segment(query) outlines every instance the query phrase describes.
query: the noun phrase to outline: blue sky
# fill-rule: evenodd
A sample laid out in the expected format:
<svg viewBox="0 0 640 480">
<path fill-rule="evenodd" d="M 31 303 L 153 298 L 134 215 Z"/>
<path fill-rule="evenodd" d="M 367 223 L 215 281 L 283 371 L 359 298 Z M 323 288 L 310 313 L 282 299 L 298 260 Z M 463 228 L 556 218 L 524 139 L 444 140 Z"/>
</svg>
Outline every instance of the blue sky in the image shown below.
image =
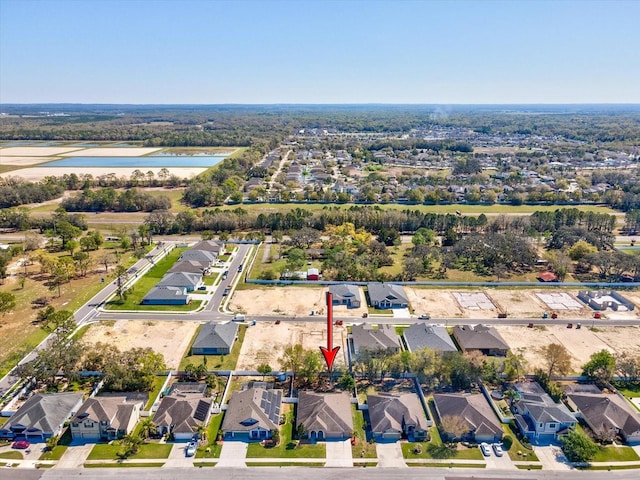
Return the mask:
<svg viewBox="0 0 640 480">
<path fill-rule="evenodd" d="M 0 103 L 74 102 L 79 103 L 462 103 L 640 103 L 640 1 L 564 1 L 560 0 L 460 1 L 291 0 L 287 1 L 157 0 L 0 0 Z"/>
</svg>

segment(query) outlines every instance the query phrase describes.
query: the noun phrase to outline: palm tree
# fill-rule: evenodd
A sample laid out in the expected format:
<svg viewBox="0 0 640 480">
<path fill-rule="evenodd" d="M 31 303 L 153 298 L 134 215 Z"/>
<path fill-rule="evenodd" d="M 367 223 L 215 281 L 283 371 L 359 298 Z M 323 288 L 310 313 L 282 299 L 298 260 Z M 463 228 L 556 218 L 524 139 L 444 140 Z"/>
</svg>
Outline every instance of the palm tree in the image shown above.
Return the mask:
<svg viewBox="0 0 640 480">
<path fill-rule="evenodd" d="M 155 432 L 156 428 L 151 417 L 146 417 L 141 423 L 141 430 L 140 430 L 145 440 L 147 440 L 152 432 Z"/>
<path fill-rule="evenodd" d="M 207 426 L 203 423 L 199 423 L 201 424 L 198 424 L 195 430 L 195 431 L 198 435 L 199 439 L 206 440 L 207 436 Z"/>
</svg>

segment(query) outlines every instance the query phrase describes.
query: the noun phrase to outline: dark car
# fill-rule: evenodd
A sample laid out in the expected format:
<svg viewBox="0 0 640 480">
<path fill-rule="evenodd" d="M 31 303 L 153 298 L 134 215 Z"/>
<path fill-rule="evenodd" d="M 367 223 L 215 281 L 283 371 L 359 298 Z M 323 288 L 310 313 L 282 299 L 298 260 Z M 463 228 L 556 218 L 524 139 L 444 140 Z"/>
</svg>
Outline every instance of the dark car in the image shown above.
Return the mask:
<svg viewBox="0 0 640 480">
<path fill-rule="evenodd" d="M 30 446 L 30 442 L 29 442 L 25 440 L 18 440 L 14 442 L 13 441 L 12 448 L 17 449 L 28 449 Z"/>
</svg>

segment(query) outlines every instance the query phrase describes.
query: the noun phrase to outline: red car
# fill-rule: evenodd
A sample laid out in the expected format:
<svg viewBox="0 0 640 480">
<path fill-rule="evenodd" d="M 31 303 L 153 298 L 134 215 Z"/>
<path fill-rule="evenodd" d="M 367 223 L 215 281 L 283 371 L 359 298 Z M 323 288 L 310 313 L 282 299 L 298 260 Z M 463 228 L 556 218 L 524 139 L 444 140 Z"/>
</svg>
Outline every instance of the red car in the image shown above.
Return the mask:
<svg viewBox="0 0 640 480">
<path fill-rule="evenodd" d="M 25 440 L 18 440 L 14 442 L 13 441 L 12 448 L 17 449 L 28 449 L 30 446 L 30 442 L 29 442 Z"/>
</svg>

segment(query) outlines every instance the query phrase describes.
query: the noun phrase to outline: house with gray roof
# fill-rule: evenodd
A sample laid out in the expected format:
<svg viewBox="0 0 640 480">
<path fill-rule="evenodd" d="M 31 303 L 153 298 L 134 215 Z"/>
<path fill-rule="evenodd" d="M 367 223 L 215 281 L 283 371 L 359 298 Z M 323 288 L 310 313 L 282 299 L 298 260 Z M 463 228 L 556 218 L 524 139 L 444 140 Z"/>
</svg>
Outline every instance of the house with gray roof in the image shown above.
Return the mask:
<svg viewBox="0 0 640 480">
<path fill-rule="evenodd" d="M 305 436 L 312 441 L 339 440 L 350 438 L 353 431 L 353 422 L 351 410 L 351 403 L 349 394 L 345 392 L 335 393 L 323 393 L 307 391 L 301 391 L 299 394 L 296 425 L 304 426 Z"/>
<path fill-rule="evenodd" d="M 458 393 L 437 393 L 432 396 L 438 419 L 440 429 L 444 436 L 453 439 L 459 438 L 463 440 L 478 442 L 495 442 L 500 441 L 503 435 L 502 426 L 483 394 L 479 393 L 474 394 Z M 458 437 L 446 430 L 448 423 L 448 417 L 461 418 L 468 429 L 464 434 Z"/>
<path fill-rule="evenodd" d="M 188 260 L 200 262 L 208 268 L 212 266 L 217 260 L 217 255 L 211 252 L 204 250 L 200 250 L 190 249 L 183 252 L 179 258 L 180 261 L 184 261 Z"/>
<path fill-rule="evenodd" d="M 211 322 L 202 326 L 195 340 L 192 345 L 191 350 L 191 355 L 224 355 L 229 354 L 237 336 L 239 326 L 237 322 L 233 322 L 215 323 Z"/>
<path fill-rule="evenodd" d="M 71 421 L 70 426 L 73 440 L 84 440 L 97 441 L 104 440 L 109 441 L 118 439 L 132 432 L 140 417 L 140 413 L 148 399 L 147 393 L 109 394 L 87 398 Z"/>
<path fill-rule="evenodd" d="M 187 292 L 186 288 L 173 286 L 158 287 L 158 286 L 151 289 L 145 296 L 141 302 L 142 305 L 182 305 L 190 303 L 190 298 Z"/>
<path fill-rule="evenodd" d="M 453 336 L 463 352 L 480 351 L 483 355 L 502 356 L 506 356 L 509 347 L 497 330 L 493 327 L 482 325 L 456 325 L 453 329 Z"/>
<path fill-rule="evenodd" d="M 576 416 L 583 419 L 597 436 L 607 432 L 621 436 L 627 444 L 640 445 L 640 414 L 629 403 L 624 397 L 617 393 L 604 393 L 594 385 L 588 385 L 592 390 L 580 389 L 569 389 L 565 390 L 568 405 L 576 412 Z"/>
<path fill-rule="evenodd" d="M 176 441 L 190 441 L 200 424 L 206 425 L 209 420 L 213 402 L 213 398 L 203 396 L 207 385 L 198 383 L 178 383 L 173 385 L 169 394 L 163 397 L 153 418 L 153 422 L 160 435 L 171 434 Z"/>
<path fill-rule="evenodd" d="M 0 438 L 16 440 L 26 440 L 33 443 L 45 441 L 46 439 L 60 434 L 65 423 L 82 405 L 83 393 L 64 392 L 66 393 L 37 394 L 30 397 L 9 419 L 5 424 L 0 427 Z"/>
<path fill-rule="evenodd" d="M 376 330 L 372 324 L 352 325 L 352 333 L 348 336 L 351 340 L 352 348 L 353 353 L 357 355 L 365 351 L 374 351 L 383 350 L 396 353 L 400 350 L 400 342 L 393 325 L 383 324 L 379 325 Z"/>
<path fill-rule="evenodd" d="M 360 288 L 356 285 L 344 284 L 329 285 L 329 291 L 332 295 L 332 301 L 333 305 L 345 305 L 349 308 L 359 308 L 361 304 Z"/>
<path fill-rule="evenodd" d="M 168 273 L 174 273 L 181 272 L 198 274 L 203 275 L 206 269 L 202 263 L 190 260 L 186 260 L 184 261 L 179 261 L 174 264 L 171 269 L 168 270 Z"/>
<path fill-rule="evenodd" d="M 225 252 L 225 246 L 224 242 L 217 240 L 202 240 L 197 243 L 191 247 L 191 250 L 198 250 L 205 251 L 213 253 L 217 256 L 223 255 Z"/>
<path fill-rule="evenodd" d="M 403 335 L 408 351 L 413 352 L 427 348 L 433 350 L 445 352 L 454 352 L 458 351 L 453 341 L 449 335 L 446 328 L 442 326 L 432 325 L 424 323 L 414 323 L 409 328 L 404 330 Z"/>
<path fill-rule="evenodd" d="M 402 286 L 400 285 L 385 283 L 373 282 L 368 284 L 368 291 L 370 303 L 372 307 L 380 309 L 401 308 L 406 308 L 409 306 L 409 302 Z"/>
<path fill-rule="evenodd" d="M 156 287 L 178 287 L 185 288 L 188 292 L 196 290 L 203 285 L 203 279 L 202 274 L 182 272 L 176 272 L 172 273 L 168 273 L 164 275 L 160 282 L 157 283 Z"/>
<path fill-rule="evenodd" d="M 577 424 L 576 418 L 564 404 L 555 402 L 542 388 L 537 382 L 519 382 L 514 384 L 514 389 L 518 395 L 518 399 L 512 403 L 511 408 L 521 433 L 531 439 L 544 440 L 556 439 L 558 435 L 565 434 Z"/>
<path fill-rule="evenodd" d="M 222 425 L 222 429 L 225 433 L 225 438 L 230 439 L 265 440 L 271 439 L 272 435 L 271 431 L 279 428 L 281 416 L 282 390 L 254 387 L 238 392 L 234 392 L 228 404 Z"/>
<path fill-rule="evenodd" d="M 428 420 L 421 402 L 417 394 L 410 392 L 397 394 L 389 393 L 381 393 L 377 395 L 368 395 L 367 400 L 371 429 L 376 440 L 400 440 L 403 436 L 410 441 L 422 441 L 428 438 L 428 429 L 431 424 Z"/>
</svg>

